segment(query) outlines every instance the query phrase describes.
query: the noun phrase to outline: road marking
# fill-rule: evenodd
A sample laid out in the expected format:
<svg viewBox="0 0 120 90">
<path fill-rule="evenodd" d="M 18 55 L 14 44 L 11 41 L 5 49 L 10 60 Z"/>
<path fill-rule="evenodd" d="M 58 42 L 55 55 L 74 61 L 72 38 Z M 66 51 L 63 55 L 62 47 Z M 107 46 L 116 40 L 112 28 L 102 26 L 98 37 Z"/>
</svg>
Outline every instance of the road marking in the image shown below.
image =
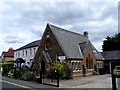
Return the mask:
<svg viewBox="0 0 120 90">
<path fill-rule="evenodd" d="M 12 85 L 19 86 L 19 87 L 31 90 L 34 90 L 30 88 L 32 87 L 25 86 L 15 83 L 3 80 L 0 80 L 0 82 L 8 83 Z"/>
</svg>

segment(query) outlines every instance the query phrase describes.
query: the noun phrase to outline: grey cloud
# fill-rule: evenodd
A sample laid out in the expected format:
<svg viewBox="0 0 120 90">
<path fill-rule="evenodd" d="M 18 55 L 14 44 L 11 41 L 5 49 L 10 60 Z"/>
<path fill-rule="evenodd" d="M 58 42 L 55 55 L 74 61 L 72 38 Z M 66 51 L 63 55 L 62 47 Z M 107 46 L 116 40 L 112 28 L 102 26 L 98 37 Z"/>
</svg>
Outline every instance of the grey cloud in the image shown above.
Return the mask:
<svg viewBox="0 0 120 90">
<path fill-rule="evenodd" d="M 102 21 L 108 17 L 116 18 L 117 11 L 117 7 L 114 7 L 111 2 L 110 4 L 108 3 L 93 3 L 87 4 L 89 5 L 83 8 L 80 7 L 83 5 L 79 4 L 81 5 L 77 4 L 80 6 L 76 6 L 73 4 L 66 3 L 62 5 L 60 4 L 62 3 L 58 3 L 57 2 L 56 7 L 53 7 L 49 5 L 48 7 L 47 4 L 45 8 L 44 6 L 44 10 L 42 14 L 43 14 L 43 18 L 47 21 L 57 24 L 62 25 L 73 24 L 74 26 L 74 23 L 78 23 L 82 22 L 86 23 L 88 21 L 93 21 L 97 20 Z M 100 12 L 101 12 L 101 16 L 99 17 L 95 17 L 94 15 L 99 12 Z M 102 10 L 102 7 L 105 7 L 105 10 Z M 96 9 L 96 11 L 93 10 Z"/>
<path fill-rule="evenodd" d="M 82 34 L 84 31 L 88 31 L 90 35 L 90 39 L 95 42 L 98 40 L 98 41 L 102 40 L 105 36 L 110 35 L 116 32 L 117 28 L 113 23 L 105 24 L 104 20 L 109 17 L 111 17 L 114 21 L 116 24 L 117 16 L 117 7 L 115 6 L 111 3 L 84 3 L 86 4 L 77 3 L 69 2 L 71 3 L 65 2 L 58 2 L 52 4 L 48 3 L 43 3 L 39 2 L 35 3 L 21 3 L 14 3 L 10 2 L 12 3 L 6 3 L 12 7 L 5 10 L 7 11 L 3 12 L 3 14 L 4 18 L 2 27 L 4 32 L 12 32 L 17 31 L 17 30 L 22 32 L 27 33 L 27 31 L 31 33 L 31 37 L 36 38 L 40 37 L 42 34 L 45 28 L 44 28 L 47 22 L 57 25 L 61 27 L 62 26 L 69 30 L 80 33 Z M 17 37 L 7 37 L 3 40 L 6 42 L 11 43 L 21 43 L 22 39 L 21 39 L 16 36 Z M 92 26 L 91 24 L 92 21 L 98 21 L 100 22 Z M 32 27 L 37 24 L 43 27 L 36 28 Z M 100 11 L 100 15 L 96 16 L 97 12 L 98 14 Z M 70 28 L 69 26 L 70 24 Z"/>
<path fill-rule="evenodd" d="M 7 36 L 4 38 L 4 42 L 7 43 L 24 43 L 24 40 L 19 39 L 18 37 L 12 36 Z"/>
</svg>

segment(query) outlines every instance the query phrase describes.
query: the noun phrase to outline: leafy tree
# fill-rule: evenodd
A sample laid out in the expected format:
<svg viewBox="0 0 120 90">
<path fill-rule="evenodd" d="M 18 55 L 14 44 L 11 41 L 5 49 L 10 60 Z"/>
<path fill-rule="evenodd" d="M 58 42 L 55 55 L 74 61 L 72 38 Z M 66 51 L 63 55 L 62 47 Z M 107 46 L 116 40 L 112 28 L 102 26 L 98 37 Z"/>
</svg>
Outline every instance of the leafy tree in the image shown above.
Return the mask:
<svg viewBox="0 0 120 90">
<path fill-rule="evenodd" d="M 120 33 L 118 34 L 116 34 L 112 36 L 108 36 L 107 35 L 106 40 L 103 41 L 103 46 L 102 44 L 103 51 L 107 51 L 120 50 Z"/>
</svg>

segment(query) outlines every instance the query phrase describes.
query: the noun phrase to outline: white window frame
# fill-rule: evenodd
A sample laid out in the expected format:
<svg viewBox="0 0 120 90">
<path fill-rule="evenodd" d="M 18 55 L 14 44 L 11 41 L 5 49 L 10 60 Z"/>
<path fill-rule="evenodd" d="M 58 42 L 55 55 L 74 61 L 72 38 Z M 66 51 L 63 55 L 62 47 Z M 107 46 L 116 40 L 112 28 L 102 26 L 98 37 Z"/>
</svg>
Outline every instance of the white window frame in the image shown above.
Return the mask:
<svg viewBox="0 0 120 90">
<path fill-rule="evenodd" d="M 81 62 L 82 61 L 71 61 L 71 63 L 73 71 L 74 72 L 82 71 Z M 79 66 L 80 63 L 80 68 Z"/>
</svg>

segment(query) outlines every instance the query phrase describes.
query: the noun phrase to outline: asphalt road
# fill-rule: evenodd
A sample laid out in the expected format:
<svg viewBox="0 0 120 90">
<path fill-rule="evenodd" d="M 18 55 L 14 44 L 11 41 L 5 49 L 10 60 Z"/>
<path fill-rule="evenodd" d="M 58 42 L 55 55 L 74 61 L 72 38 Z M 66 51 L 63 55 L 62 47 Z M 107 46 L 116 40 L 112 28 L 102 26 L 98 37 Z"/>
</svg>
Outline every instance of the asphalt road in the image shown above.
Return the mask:
<svg viewBox="0 0 120 90">
<path fill-rule="evenodd" d="M 26 81 L 15 79 L 10 78 L 2 76 L 0 76 L 0 90 L 11 90 L 9 89 L 15 90 L 13 89 L 18 90 L 47 90 L 48 87 L 50 89 L 48 90 L 53 90 L 53 88 L 57 88 L 56 87 L 48 85 L 41 84 L 34 82 Z"/>
<path fill-rule="evenodd" d="M 12 82 L 10 82 L 6 80 L 1 79 L 0 82 L 0 90 L 11 90 L 9 89 L 15 90 L 13 89 L 17 90 L 15 89 L 20 90 L 33 90 L 31 88 L 23 85 Z"/>
<path fill-rule="evenodd" d="M 2 83 L 2 90 L 6 90 L 13 89 L 11 90 L 15 89 L 28 90 L 28 89 L 15 85 L 3 82 Z"/>
<path fill-rule="evenodd" d="M 2 79 L 1 73 L 0 71 L 0 90 L 11 90 L 9 89 L 14 90 L 14 89 L 17 90 L 15 89 L 20 90 L 28 90 L 29 87 L 24 86 L 19 84 L 13 83 L 15 82 L 10 82 L 6 80 L 3 78 Z M 30 89 L 29 88 L 29 90 L 30 90 Z"/>
</svg>

